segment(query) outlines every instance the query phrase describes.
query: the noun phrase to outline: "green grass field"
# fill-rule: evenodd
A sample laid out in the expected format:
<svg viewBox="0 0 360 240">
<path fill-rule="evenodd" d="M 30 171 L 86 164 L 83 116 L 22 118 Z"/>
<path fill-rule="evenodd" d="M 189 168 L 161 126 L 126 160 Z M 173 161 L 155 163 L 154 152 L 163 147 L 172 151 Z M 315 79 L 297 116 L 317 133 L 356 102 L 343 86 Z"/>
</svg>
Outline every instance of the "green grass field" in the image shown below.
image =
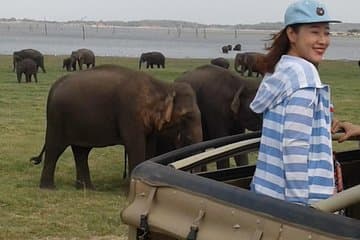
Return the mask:
<svg viewBox="0 0 360 240">
<path fill-rule="evenodd" d="M 74 189 L 75 168 L 71 153 L 69 149 L 62 155 L 57 164 L 55 179 L 57 190 L 53 191 L 39 189 L 38 187 L 42 165 L 32 165 L 29 161 L 30 157 L 37 155 L 43 145 L 45 130 L 45 109 L 47 94 L 52 83 L 58 78 L 67 73 L 61 69 L 63 56 L 45 56 L 45 65 L 47 73 L 38 73 L 39 84 L 17 83 L 16 76 L 12 71 L 12 56 L 0 56 L 0 187 L 0 239 L 125 239 L 127 229 L 120 219 L 120 211 L 126 204 L 126 195 L 127 183 L 122 179 L 123 165 L 123 148 L 119 146 L 100 149 L 93 149 L 89 158 L 90 172 L 97 191 L 86 191 Z M 322 81 L 331 85 L 336 118 L 347 120 L 360 124 L 360 70 L 355 61 L 324 61 L 320 67 Z M 142 70 L 164 81 L 172 81 L 183 72 L 209 62 L 209 59 L 168 59 L 166 69 Z M 97 57 L 97 65 L 111 63 L 125 66 L 135 69 L 139 68 L 137 59 L 129 58 Z M 356 143 L 333 144 L 337 151 L 356 147 Z"/>
</svg>

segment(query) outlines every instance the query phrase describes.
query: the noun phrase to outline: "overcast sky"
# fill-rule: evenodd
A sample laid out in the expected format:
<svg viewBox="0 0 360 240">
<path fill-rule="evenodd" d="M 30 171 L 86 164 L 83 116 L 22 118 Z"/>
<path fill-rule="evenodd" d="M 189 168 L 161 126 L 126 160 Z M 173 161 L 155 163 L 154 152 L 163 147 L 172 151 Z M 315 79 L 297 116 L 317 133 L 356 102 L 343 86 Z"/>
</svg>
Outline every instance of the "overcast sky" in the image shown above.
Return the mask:
<svg viewBox="0 0 360 240">
<path fill-rule="evenodd" d="M 293 0 L 86 0 L 2 0 L 0 11 L 0 18 L 29 18 L 39 20 L 52 20 L 57 21 L 78 20 L 82 19 L 89 20 L 113 20 L 128 21 L 150 19 L 159 19 L 180 20 L 196 22 L 206 24 L 251 24 L 263 22 L 272 22 L 283 21 L 283 15 L 286 8 Z M 360 0 L 322 0 L 327 6 L 331 16 L 345 22 L 360 23 Z"/>
</svg>

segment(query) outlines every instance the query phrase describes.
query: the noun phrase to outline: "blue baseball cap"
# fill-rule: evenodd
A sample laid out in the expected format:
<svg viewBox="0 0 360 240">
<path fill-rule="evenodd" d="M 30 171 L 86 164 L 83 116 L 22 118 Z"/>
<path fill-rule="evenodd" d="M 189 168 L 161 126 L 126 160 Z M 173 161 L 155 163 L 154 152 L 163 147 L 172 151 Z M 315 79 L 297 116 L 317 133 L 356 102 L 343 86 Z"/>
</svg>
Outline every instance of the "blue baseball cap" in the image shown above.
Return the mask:
<svg viewBox="0 0 360 240">
<path fill-rule="evenodd" d="M 311 23 L 326 22 L 339 23 L 342 21 L 335 20 L 330 17 L 327 9 L 325 5 L 317 1 L 313 0 L 299 0 L 289 5 L 285 13 L 284 19 L 285 27 L 293 24 L 304 23 Z"/>
</svg>

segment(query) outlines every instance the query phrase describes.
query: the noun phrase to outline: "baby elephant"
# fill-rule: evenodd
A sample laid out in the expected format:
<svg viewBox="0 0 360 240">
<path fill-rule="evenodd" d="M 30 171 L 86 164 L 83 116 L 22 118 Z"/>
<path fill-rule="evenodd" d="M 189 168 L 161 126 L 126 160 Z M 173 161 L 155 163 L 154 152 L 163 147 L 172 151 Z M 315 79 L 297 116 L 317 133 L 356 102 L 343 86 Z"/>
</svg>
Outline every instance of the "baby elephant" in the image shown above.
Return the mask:
<svg viewBox="0 0 360 240">
<path fill-rule="evenodd" d="M 22 60 L 16 65 L 16 70 L 18 83 L 22 82 L 21 81 L 22 74 L 24 73 L 26 80 L 27 84 L 29 82 L 31 82 L 31 77 L 33 74 L 36 83 L 37 81 L 37 65 L 35 61 L 29 58 L 26 58 Z"/>
<path fill-rule="evenodd" d="M 70 72 L 71 71 L 76 71 L 76 60 L 72 59 L 74 58 L 68 57 L 64 59 L 63 60 L 63 70 L 65 67 L 66 71 Z"/>
</svg>

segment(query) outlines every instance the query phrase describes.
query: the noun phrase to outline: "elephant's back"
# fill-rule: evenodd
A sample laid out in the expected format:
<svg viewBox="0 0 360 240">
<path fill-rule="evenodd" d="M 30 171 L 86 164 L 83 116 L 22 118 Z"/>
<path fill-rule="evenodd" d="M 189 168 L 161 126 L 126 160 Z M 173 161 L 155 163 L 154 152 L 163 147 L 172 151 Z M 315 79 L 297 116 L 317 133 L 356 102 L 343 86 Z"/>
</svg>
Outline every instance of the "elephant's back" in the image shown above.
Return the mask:
<svg viewBox="0 0 360 240">
<path fill-rule="evenodd" d="M 96 67 L 82 71 L 69 74 L 58 79 L 53 85 L 50 91 L 49 97 L 69 101 L 73 98 L 77 99 L 77 98 L 82 97 L 86 101 L 93 101 L 93 99 L 106 99 L 113 98 L 113 100 L 126 98 L 128 99 L 136 99 L 140 92 L 143 92 L 145 87 L 150 89 L 157 81 L 150 76 L 144 73 L 135 71 L 127 68 L 115 65 L 101 65 Z"/>
<path fill-rule="evenodd" d="M 232 73 L 228 70 L 219 66 L 208 64 L 199 67 L 193 70 L 186 72 L 176 79 L 176 81 L 182 81 L 187 82 L 194 86 L 199 86 L 213 84 L 220 84 L 225 80 L 231 79 L 232 77 Z"/>
<path fill-rule="evenodd" d="M 76 51 L 82 55 L 90 57 L 94 57 L 95 55 L 93 51 L 89 49 L 83 48 L 81 49 L 79 49 Z"/>
<path fill-rule="evenodd" d="M 21 51 L 20 51 L 23 56 L 26 57 L 41 57 L 43 56 L 42 53 L 41 54 L 38 50 L 32 49 L 25 49 Z"/>
</svg>

